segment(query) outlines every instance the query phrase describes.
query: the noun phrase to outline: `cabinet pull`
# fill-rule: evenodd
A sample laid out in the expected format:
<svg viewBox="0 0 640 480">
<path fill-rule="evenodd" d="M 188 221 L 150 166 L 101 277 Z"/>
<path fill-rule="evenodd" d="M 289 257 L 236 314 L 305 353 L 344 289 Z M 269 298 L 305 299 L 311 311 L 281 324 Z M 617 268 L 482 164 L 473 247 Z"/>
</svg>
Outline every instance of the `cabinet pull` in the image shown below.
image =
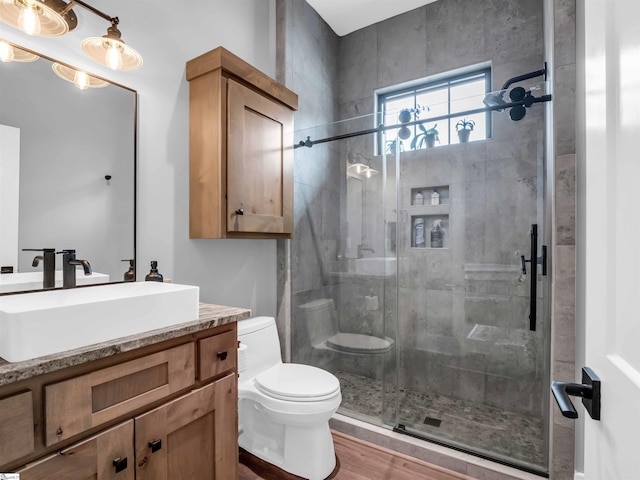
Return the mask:
<svg viewBox="0 0 640 480">
<path fill-rule="evenodd" d="M 227 351 L 222 351 L 224 352 L 218 352 L 216 356 L 216 357 L 222 361 L 226 360 L 228 353 L 227 355 Z"/>
<path fill-rule="evenodd" d="M 148 446 L 151 448 L 151 452 L 154 453 L 158 451 L 162 448 L 162 442 L 159 438 L 158 440 L 153 440 L 148 443 Z"/>
<path fill-rule="evenodd" d="M 117 457 L 119 458 L 114 459 L 112 463 L 115 468 L 115 473 L 118 473 L 126 469 L 128 465 L 127 458 L 127 457 L 123 458 Z"/>
<path fill-rule="evenodd" d="M 238 215 L 244 215 L 244 209 L 242 208 L 238 208 L 240 209 L 237 209 L 235 213 Z"/>
</svg>

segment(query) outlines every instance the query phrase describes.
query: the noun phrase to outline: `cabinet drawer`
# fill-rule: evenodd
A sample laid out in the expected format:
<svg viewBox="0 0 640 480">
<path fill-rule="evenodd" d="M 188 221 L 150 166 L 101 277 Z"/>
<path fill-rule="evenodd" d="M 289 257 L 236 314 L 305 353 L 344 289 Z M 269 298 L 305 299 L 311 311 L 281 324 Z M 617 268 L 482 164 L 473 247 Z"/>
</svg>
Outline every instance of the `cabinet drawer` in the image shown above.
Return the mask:
<svg viewBox="0 0 640 480">
<path fill-rule="evenodd" d="M 235 326 L 233 330 L 222 333 L 203 339 L 199 341 L 199 380 L 203 381 L 216 376 L 224 372 L 236 369 L 237 363 L 237 331 Z"/>
<path fill-rule="evenodd" d="M 32 392 L 26 391 L 0 400 L 0 466 L 34 452 L 34 428 L 33 415 Z"/>
<path fill-rule="evenodd" d="M 191 342 L 186 344 L 61 382 L 45 386 L 45 444 L 49 446 L 126 414 L 194 384 L 195 380 L 195 344 Z"/>
</svg>

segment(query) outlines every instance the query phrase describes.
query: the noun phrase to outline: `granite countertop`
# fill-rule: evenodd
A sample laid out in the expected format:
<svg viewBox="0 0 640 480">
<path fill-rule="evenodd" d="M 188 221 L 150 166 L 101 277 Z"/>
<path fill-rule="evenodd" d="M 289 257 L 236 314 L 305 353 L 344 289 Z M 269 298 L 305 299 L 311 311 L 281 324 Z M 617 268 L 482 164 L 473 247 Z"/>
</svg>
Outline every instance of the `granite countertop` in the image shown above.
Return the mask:
<svg viewBox="0 0 640 480">
<path fill-rule="evenodd" d="M 199 303 L 199 320 L 192 321 L 116 339 L 84 347 L 20 362 L 10 363 L 0 358 L 0 386 L 12 383 L 102 358 L 114 355 L 182 336 L 234 322 L 250 316 L 250 310 L 241 308 Z"/>
</svg>

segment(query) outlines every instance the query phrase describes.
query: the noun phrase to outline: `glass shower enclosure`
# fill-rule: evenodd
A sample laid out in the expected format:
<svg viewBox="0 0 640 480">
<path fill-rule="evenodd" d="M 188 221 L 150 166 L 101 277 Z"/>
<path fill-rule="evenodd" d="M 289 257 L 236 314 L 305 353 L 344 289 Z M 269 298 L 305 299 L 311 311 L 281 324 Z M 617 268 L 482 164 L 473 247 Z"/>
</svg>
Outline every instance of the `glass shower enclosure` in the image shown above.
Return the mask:
<svg viewBox="0 0 640 480">
<path fill-rule="evenodd" d="M 547 471 L 548 366 L 549 348 L 549 282 L 543 259 L 547 219 L 544 108 L 528 110 L 526 122 L 510 122 L 507 112 L 491 114 L 501 133 L 488 137 L 472 134 L 468 142 L 449 136 L 445 142 L 413 148 L 398 137 L 398 129 L 386 127 L 400 116 L 398 111 L 383 117 L 366 116 L 296 132 L 295 175 L 295 235 L 291 245 L 292 297 L 292 361 L 327 368 L 340 379 L 343 398 L 339 413 L 419 438 L 449 446 L 540 474 Z"/>
</svg>

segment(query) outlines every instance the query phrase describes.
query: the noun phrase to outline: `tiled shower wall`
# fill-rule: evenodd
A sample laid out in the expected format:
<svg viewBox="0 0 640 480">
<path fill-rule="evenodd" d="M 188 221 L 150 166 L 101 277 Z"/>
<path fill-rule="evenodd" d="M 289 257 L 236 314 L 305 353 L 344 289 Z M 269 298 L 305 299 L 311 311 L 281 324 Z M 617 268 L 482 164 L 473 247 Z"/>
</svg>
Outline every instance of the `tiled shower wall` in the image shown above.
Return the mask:
<svg viewBox="0 0 640 480">
<path fill-rule="evenodd" d="M 345 160 L 341 160 L 336 145 L 326 144 L 312 149 L 302 148 L 296 150 L 294 168 L 294 239 L 290 241 L 278 241 L 278 325 L 284 359 L 292 359 L 291 345 L 305 345 L 304 338 L 298 338 L 305 333 L 304 323 L 292 324 L 292 320 L 301 318 L 298 306 L 309 300 L 334 296 L 333 283 L 327 264 L 337 258 L 340 220 L 341 199 L 345 191 Z M 295 116 L 295 129 L 299 130 L 333 122 L 338 118 L 338 64 L 339 38 L 304 0 L 276 0 L 277 41 L 277 64 L 278 80 L 299 95 L 299 109 Z M 305 138 L 295 138 L 295 143 Z M 316 139 L 318 132 L 314 130 L 313 134 Z"/>
<path fill-rule="evenodd" d="M 339 39 L 306 3 L 300 0 L 277 0 L 278 28 L 279 79 L 300 95 L 300 110 L 296 115 L 296 129 L 374 112 L 374 89 L 487 60 L 492 60 L 495 90 L 509 77 L 542 68 L 543 54 L 541 1 L 535 0 L 442 0 L 364 29 Z M 331 262 L 336 262 L 340 247 L 336 242 L 343 219 L 334 214 L 344 206 L 344 153 L 327 146 L 296 153 L 295 187 L 296 230 L 294 240 L 279 242 L 279 325 L 286 356 L 297 340 L 291 333 L 304 331 L 304 325 L 292 329 L 291 322 L 299 318 L 296 306 L 311 299 L 329 296 L 337 299 L 336 278 L 330 274 Z M 556 148 L 556 182 L 562 181 L 556 196 L 555 242 L 552 246 L 554 279 L 553 342 L 567 347 L 552 351 L 552 371 L 555 378 L 573 377 L 573 312 L 574 250 L 573 231 L 575 200 L 573 118 L 575 99 L 575 0 L 545 0 L 555 32 L 553 83 Z M 552 429 L 553 448 L 551 456 L 552 478 L 570 478 L 573 474 L 573 426 L 554 414 Z M 494 114 L 495 145 L 504 142 L 517 150 L 528 143 L 538 141 L 523 125 L 533 117 L 534 108 L 516 129 L 511 131 L 512 122 L 504 115 Z M 484 153 L 476 158 L 482 161 L 485 176 L 490 162 L 497 166 L 495 153 L 505 161 L 509 150 L 491 149 L 488 141 L 484 148 L 469 143 L 468 148 L 482 148 Z M 442 317 L 433 320 L 445 334 L 455 327 Z M 407 278 L 428 282 L 419 271 Z M 500 174 L 501 168 L 495 168 L 492 174 Z M 546 37 L 551 26 L 546 22 Z"/>
</svg>

